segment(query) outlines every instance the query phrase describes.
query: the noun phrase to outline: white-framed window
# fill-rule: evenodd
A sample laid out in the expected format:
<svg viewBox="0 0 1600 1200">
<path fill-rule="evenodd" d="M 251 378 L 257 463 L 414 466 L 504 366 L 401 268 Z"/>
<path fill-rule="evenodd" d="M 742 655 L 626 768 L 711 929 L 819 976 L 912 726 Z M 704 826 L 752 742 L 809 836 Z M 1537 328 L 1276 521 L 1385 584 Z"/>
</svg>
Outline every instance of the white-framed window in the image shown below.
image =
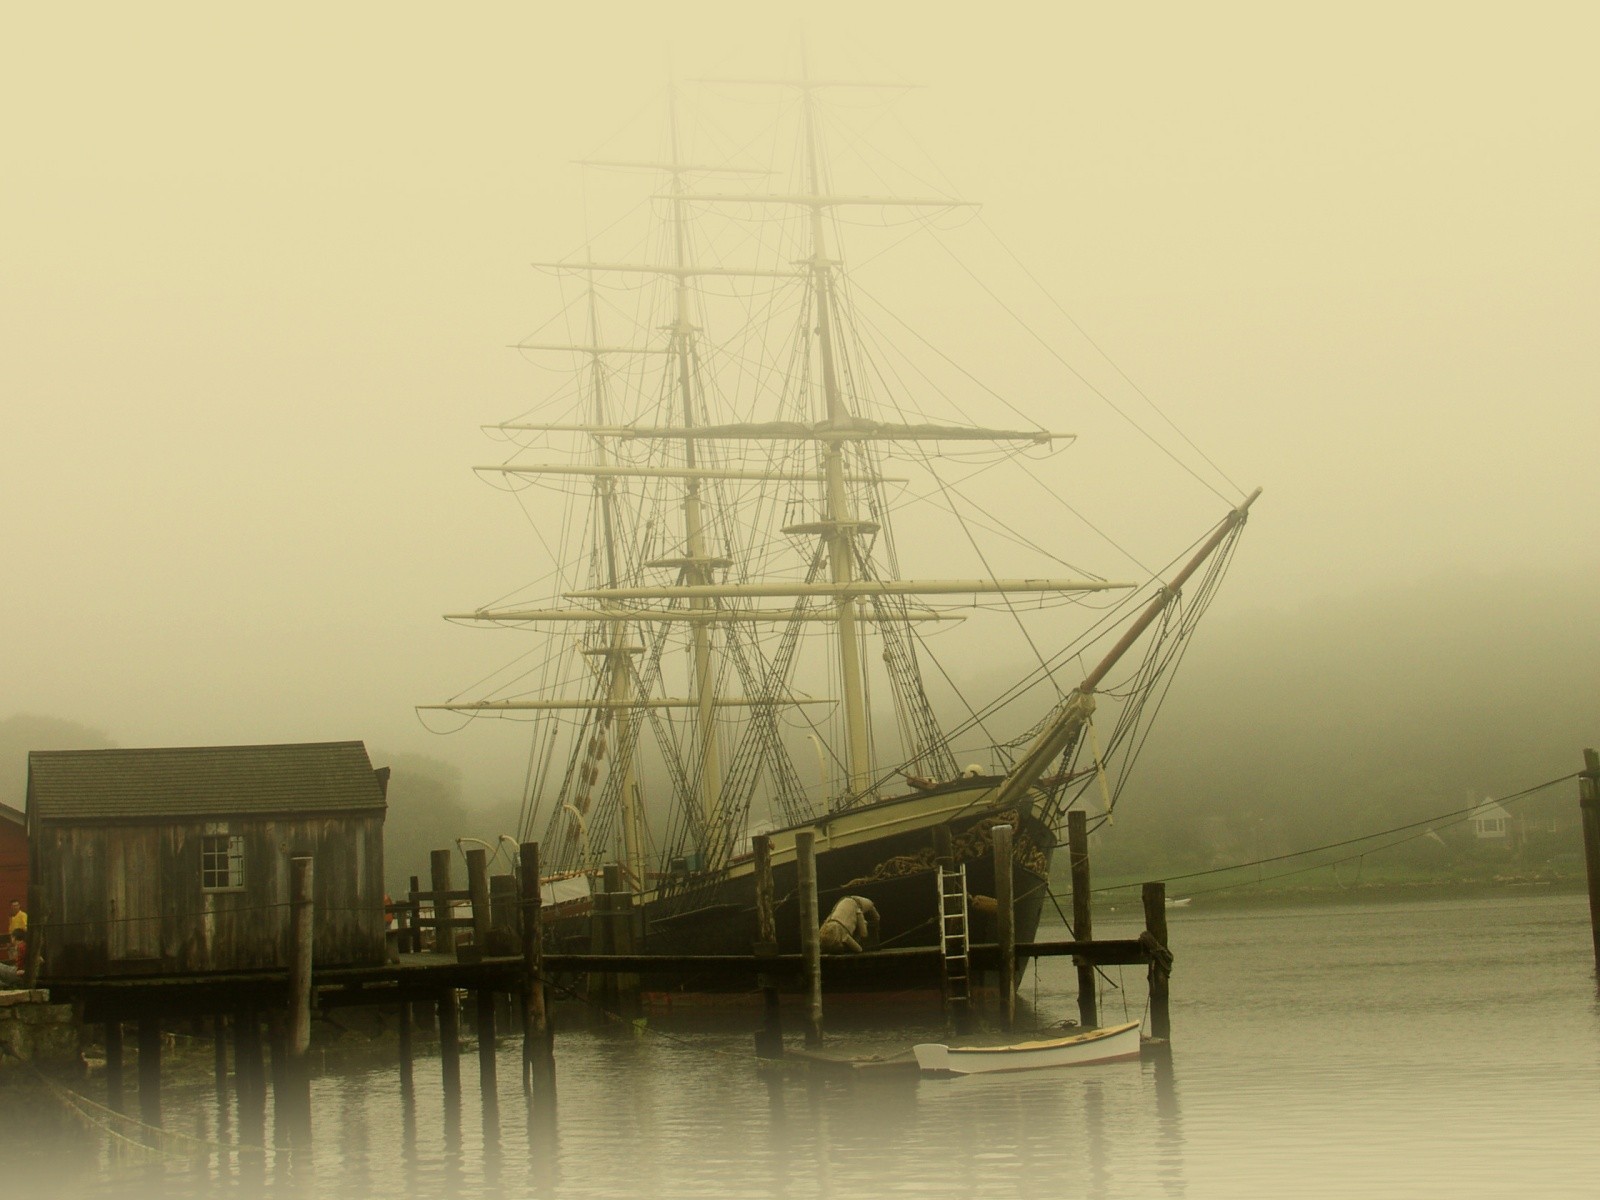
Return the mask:
<svg viewBox="0 0 1600 1200">
<path fill-rule="evenodd" d="M 242 890 L 245 886 L 244 869 L 244 838 L 239 835 L 224 835 L 203 836 L 201 848 L 201 884 L 204 891 Z"/>
</svg>

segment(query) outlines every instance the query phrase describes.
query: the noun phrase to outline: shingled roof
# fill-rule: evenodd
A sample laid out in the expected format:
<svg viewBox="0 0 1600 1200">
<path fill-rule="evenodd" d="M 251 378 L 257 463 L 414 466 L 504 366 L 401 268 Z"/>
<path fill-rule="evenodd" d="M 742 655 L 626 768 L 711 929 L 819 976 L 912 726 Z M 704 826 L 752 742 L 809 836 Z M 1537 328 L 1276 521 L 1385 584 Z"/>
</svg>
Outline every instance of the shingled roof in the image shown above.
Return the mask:
<svg viewBox="0 0 1600 1200">
<path fill-rule="evenodd" d="M 362 741 L 219 747 L 187 747 L 29 752 L 28 803 L 35 820 L 101 820 L 329 812 L 385 808 L 384 792 Z"/>
</svg>

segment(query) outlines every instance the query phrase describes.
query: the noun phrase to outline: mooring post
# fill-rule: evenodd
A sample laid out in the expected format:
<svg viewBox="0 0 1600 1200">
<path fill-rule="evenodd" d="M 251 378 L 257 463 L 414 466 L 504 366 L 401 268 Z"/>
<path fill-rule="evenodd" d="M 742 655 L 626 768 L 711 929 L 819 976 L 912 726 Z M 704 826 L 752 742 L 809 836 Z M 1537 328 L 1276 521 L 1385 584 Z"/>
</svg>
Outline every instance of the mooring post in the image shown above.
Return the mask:
<svg viewBox="0 0 1600 1200">
<path fill-rule="evenodd" d="M 292 1070 L 290 1062 L 288 1022 L 275 1012 L 268 1017 L 266 1044 L 268 1055 L 268 1074 L 270 1078 L 274 1117 L 273 1130 L 275 1146 L 287 1147 L 293 1144 L 296 1119 L 294 1112 L 294 1088 L 291 1082 Z"/>
<path fill-rule="evenodd" d="M 493 874 L 489 879 L 491 930 L 490 951 L 496 955 L 512 954 L 517 943 L 516 933 L 517 919 L 517 888 L 514 874 Z"/>
<path fill-rule="evenodd" d="M 437 1000 L 439 1037 L 443 1090 L 446 1101 L 459 1101 L 460 1091 L 460 1046 L 459 1005 L 456 990 L 452 987 L 440 991 Z"/>
<path fill-rule="evenodd" d="M 497 1095 L 495 998 L 494 991 L 480 988 L 476 993 L 476 1026 L 481 1094 L 486 1104 L 492 1101 Z"/>
<path fill-rule="evenodd" d="M 235 1012 L 233 1019 L 235 1054 L 235 1093 L 239 1115 L 240 1139 L 250 1144 L 260 1144 L 265 1114 L 265 1072 L 259 1015 L 253 1010 Z"/>
<path fill-rule="evenodd" d="M 466 851 L 466 858 L 473 933 L 474 959 L 481 959 L 486 952 L 492 923 L 490 907 L 490 890 L 486 850 L 482 848 L 473 848 Z"/>
<path fill-rule="evenodd" d="M 123 1040 L 123 1032 L 121 1020 L 115 1016 L 105 1021 L 104 1038 L 106 1061 L 105 1071 L 106 1083 L 107 1107 L 119 1113 L 124 1111 Z"/>
<path fill-rule="evenodd" d="M 398 1031 L 399 1076 L 403 1096 L 411 1096 L 414 1085 L 413 1064 L 413 1035 L 414 1031 L 413 1004 L 409 1001 L 405 1001 L 400 1004 L 399 1012 Z"/>
<path fill-rule="evenodd" d="M 994 862 L 995 896 L 997 911 L 997 938 L 1000 956 L 1000 988 L 1004 1028 L 1008 1031 L 1014 1027 L 1017 982 L 1016 973 L 1015 900 L 1013 865 L 1013 828 L 1008 825 L 995 825 L 991 830 Z"/>
<path fill-rule="evenodd" d="M 288 1033 L 290 1055 L 302 1060 L 309 1048 L 310 1037 L 314 922 L 313 897 L 314 874 L 313 859 L 309 856 L 298 856 L 291 860 L 290 949 L 289 976 L 290 1007 Z"/>
<path fill-rule="evenodd" d="M 814 1048 L 821 1045 L 823 1034 L 821 959 L 819 929 L 820 924 L 814 831 L 808 830 L 796 834 L 795 840 L 800 898 L 801 941 L 808 998 L 808 1021 L 805 1038 L 806 1046 Z"/>
<path fill-rule="evenodd" d="M 410 937 L 409 948 L 410 952 L 417 953 L 422 951 L 422 940 L 420 919 L 420 878 L 414 875 L 409 877 L 409 897 L 410 904 L 409 921 Z"/>
<path fill-rule="evenodd" d="M 138 1063 L 140 1118 L 144 1124 L 154 1127 L 161 1126 L 161 1053 L 162 1037 L 159 1015 L 147 1011 L 140 1013 L 138 1023 Z"/>
<path fill-rule="evenodd" d="M 518 913 L 517 909 L 518 897 L 516 881 L 513 874 L 493 874 L 489 880 L 491 927 L 486 953 L 496 956 L 506 956 L 516 953 L 519 948 L 517 933 Z M 497 1028 L 509 1031 L 512 1027 L 512 1001 L 515 991 L 499 990 L 495 994 Z"/>
<path fill-rule="evenodd" d="M 552 1089 L 554 1082 L 553 1047 L 547 1010 L 543 973 L 539 844 L 526 841 L 519 846 L 521 901 L 521 941 L 524 971 L 524 1043 L 523 1066 L 524 1087 L 531 1095 L 543 1095 Z"/>
<path fill-rule="evenodd" d="M 457 954 L 456 931 L 451 923 L 454 906 L 450 894 L 452 890 L 452 852 L 446 848 L 430 852 L 430 873 L 433 896 L 432 903 L 436 952 Z"/>
<path fill-rule="evenodd" d="M 1092 910 L 1086 812 L 1073 808 L 1068 814 L 1069 854 L 1071 878 L 1074 940 L 1092 941 Z M 1075 957 L 1081 1027 L 1096 1028 L 1098 1022 L 1095 967 L 1083 957 Z"/>
<path fill-rule="evenodd" d="M 757 940 L 753 950 L 758 960 L 774 958 L 778 952 L 775 889 L 771 860 L 771 841 L 767 835 L 757 835 L 752 839 L 756 892 Z M 758 973 L 758 982 L 763 998 L 763 1021 L 755 1036 L 756 1052 L 759 1058 L 773 1059 L 783 1057 L 783 1040 L 776 973 L 769 966 Z"/>
<path fill-rule="evenodd" d="M 1585 768 L 1580 777 L 1580 800 L 1592 935 L 1597 972 L 1600 976 L 1600 754 L 1594 749 L 1585 749 L 1584 754 Z"/>
<path fill-rule="evenodd" d="M 1142 895 L 1146 932 L 1153 946 L 1148 947 L 1152 959 L 1148 969 L 1151 1038 L 1166 1040 L 1170 1038 L 1169 981 L 1171 963 L 1165 907 L 1166 895 L 1164 882 L 1156 881 L 1143 884 Z"/>
<path fill-rule="evenodd" d="M 603 866 L 599 891 L 593 895 L 590 926 L 591 938 L 590 952 L 597 955 L 609 955 L 617 953 L 614 902 L 616 891 L 620 886 L 620 867 L 614 863 Z M 590 1001 L 608 1012 L 617 1008 L 617 977 L 609 971 L 590 972 L 587 981 L 587 989 Z"/>
<path fill-rule="evenodd" d="M 227 1082 L 227 1065 L 226 1016 L 220 1013 L 213 1016 L 213 1057 L 214 1081 L 219 1101 L 225 1097 Z"/>
<path fill-rule="evenodd" d="M 290 952 L 289 975 L 289 1013 L 282 1048 L 285 1058 L 281 1071 L 275 1070 L 274 1087 L 277 1112 L 286 1115 L 290 1143 L 299 1146 L 308 1145 L 311 1126 L 308 1053 L 310 1038 L 314 932 L 314 869 L 312 856 L 296 856 L 291 861 Z M 280 1047 L 274 1046 L 274 1068 Z"/>
<path fill-rule="evenodd" d="M 636 952 L 634 894 L 626 889 L 611 892 L 610 913 L 613 929 L 611 940 L 613 953 L 630 956 Z M 638 973 L 616 973 L 614 977 L 618 1010 L 629 1017 L 637 1014 L 641 1000 L 642 978 Z"/>
</svg>

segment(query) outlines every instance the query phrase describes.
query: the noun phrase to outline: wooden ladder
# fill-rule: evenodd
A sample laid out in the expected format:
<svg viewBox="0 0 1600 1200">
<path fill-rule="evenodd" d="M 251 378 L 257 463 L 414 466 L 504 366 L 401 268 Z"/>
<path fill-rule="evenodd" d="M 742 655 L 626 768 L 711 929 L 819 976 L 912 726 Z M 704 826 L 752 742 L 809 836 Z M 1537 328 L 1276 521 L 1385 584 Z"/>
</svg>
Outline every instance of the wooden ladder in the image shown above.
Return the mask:
<svg viewBox="0 0 1600 1200">
<path fill-rule="evenodd" d="M 964 864 L 951 869 L 941 866 L 936 869 L 940 900 L 940 910 L 942 969 L 947 1002 L 953 1010 L 965 1008 L 970 999 L 969 942 L 966 873 Z"/>
</svg>

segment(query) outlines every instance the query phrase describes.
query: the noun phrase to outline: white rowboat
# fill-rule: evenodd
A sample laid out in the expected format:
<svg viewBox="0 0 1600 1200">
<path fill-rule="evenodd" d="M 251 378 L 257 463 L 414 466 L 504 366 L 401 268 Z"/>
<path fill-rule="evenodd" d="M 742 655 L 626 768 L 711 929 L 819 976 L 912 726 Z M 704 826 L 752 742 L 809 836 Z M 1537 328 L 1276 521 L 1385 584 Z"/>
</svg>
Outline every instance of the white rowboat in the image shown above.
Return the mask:
<svg viewBox="0 0 1600 1200">
<path fill-rule="evenodd" d="M 990 1047 L 952 1047 L 941 1044 L 917 1044 L 913 1049 L 919 1068 L 926 1073 L 966 1075 L 1085 1065 L 1138 1058 L 1140 1053 L 1140 1022 L 1090 1030 L 1062 1038 Z"/>
</svg>

